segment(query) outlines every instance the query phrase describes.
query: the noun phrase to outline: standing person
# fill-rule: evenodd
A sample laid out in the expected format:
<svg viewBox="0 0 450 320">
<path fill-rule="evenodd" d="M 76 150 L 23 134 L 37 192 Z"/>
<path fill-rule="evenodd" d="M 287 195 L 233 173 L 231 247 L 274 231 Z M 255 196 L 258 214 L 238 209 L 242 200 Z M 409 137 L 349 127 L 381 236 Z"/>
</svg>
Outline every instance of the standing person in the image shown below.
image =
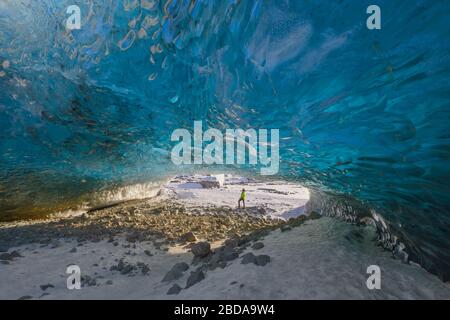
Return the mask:
<svg viewBox="0 0 450 320">
<path fill-rule="evenodd" d="M 242 189 L 242 191 L 240 197 L 238 201 L 238 206 L 240 210 L 240 203 L 242 200 L 243 204 L 243 208 L 245 209 L 245 205 L 246 193 L 245 189 Z"/>
</svg>

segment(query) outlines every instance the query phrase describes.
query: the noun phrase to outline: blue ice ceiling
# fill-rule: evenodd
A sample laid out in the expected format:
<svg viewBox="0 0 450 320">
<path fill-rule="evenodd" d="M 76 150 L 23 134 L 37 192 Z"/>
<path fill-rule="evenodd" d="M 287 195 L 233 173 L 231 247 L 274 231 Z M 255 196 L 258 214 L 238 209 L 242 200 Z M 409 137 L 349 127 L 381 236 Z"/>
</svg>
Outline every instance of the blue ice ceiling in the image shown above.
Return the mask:
<svg viewBox="0 0 450 320">
<path fill-rule="evenodd" d="M 253 1 L 61 0 L 0 0 L 0 202 L 4 216 L 21 214 L 59 203 L 70 205 L 80 196 L 112 185 L 159 179 L 169 171 L 170 134 L 176 128 L 192 128 L 194 120 L 203 120 L 214 128 L 280 128 L 281 177 L 302 181 L 315 188 L 352 196 L 378 211 L 414 249 L 422 260 L 433 261 L 429 267 L 444 274 L 450 271 L 450 206 L 449 202 L 450 28 L 448 21 L 450 1 L 357 1 L 353 0 L 329 1 Z M 65 30 L 66 8 L 73 3 L 81 8 L 82 30 Z M 366 7 L 375 3 L 382 9 L 382 30 L 367 30 Z"/>
</svg>

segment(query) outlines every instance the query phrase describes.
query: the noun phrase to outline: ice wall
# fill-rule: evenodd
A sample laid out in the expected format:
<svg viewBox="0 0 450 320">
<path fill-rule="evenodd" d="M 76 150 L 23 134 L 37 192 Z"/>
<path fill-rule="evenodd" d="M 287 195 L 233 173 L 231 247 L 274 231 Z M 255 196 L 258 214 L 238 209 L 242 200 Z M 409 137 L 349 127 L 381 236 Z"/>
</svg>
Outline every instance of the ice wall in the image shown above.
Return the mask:
<svg viewBox="0 0 450 320">
<path fill-rule="evenodd" d="M 161 179 L 170 169 L 170 134 L 176 128 L 191 128 L 194 120 L 203 120 L 214 128 L 280 128 L 281 176 L 302 181 L 319 190 L 352 197 L 378 212 L 410 245 L 421 263 L 444 277 L 448 277 L 450 266 L 449 166 L 450 62 L 448 13 L 450 9 L 449 1 L 377 0 L 382 12 L 382 30 L 368 30 L 366 8 L 373 2 L 348 0 L 332 1 L 241 1 L 75 0 L 0 0 L 0 202 L 3 216 L 21 214 L 42 208 L 49 210 L 59 206 L 71 206 L 92 191 L 126 184 Z M 73 3 L 81 8 L 82 20 L 81 30 L 66 30 L 66 8 Z"/>
</svg>

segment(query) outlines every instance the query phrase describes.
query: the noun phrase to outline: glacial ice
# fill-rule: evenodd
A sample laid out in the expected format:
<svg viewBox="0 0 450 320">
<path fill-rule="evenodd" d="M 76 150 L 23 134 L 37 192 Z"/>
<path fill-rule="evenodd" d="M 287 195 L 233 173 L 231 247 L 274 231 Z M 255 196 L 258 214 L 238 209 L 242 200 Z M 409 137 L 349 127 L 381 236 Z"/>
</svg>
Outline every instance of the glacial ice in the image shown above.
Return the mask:
<svg viewBox="0 0 450 320">
<path fill-rule="evenodd" d="M 407 247 L 411 257 L 446 280 L 450 274 L 449 134 L 450 97 L 449 93 L 450 53 L 448 14 L 450 7 L 449 1 L 377 0 L 382 12 L 382 30 L 368 30 L 365 23 L 368 1 L 289 1 L 129 0 L 79 1 L 82 17 L 81 30 L 66 30 L 64 22 L 67 17 L 65 9 L 74 2 L 70 0 L 0 0 L 0 205 L 2 218 L 18 217 L 71 207 L 95 195 L 95 191 L 111 190 L 120 186 L 163 180 L 175 170 L 167 155 L 171 148 L 170 135 L 175 128 L 192 128 L 194 120 L 202 120 L 213 128 L 280 128 L 280 178 L 299 181 L 313 190 L 329 195 L 333 204 L 347 197 L 377 212 Z M 256 168 L 243 166 L 250 172 Z"/>
</svg>

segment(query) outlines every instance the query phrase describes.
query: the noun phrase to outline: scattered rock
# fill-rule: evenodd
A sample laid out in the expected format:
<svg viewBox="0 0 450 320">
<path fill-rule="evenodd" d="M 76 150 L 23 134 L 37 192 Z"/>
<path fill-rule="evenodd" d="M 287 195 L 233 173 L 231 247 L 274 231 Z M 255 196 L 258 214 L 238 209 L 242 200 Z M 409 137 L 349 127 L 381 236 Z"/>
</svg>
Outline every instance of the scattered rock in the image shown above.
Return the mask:
<svg viewBox="0 0 450 320">
<path fill-rule="evenodd" d="M 179 285 L 175 284 L 168 290 L 167 295 L 171 295 L 178 294 L 182 289 Z"/>
<path fill-rule="evenodd" d="M 189 267 L 188 263 L 182 262 L 174 265 L 166 274 L 162 280 L 162 282 L 167 282 L 175 280 L 179 278 L 183 275 L 183 272 L 187 270 Z"/>
<path fill-rule="evenodd" d="M 270 256 L 266 255 L 258 255 L 255 260 L 255 264 L 259 266 L 263 266 L 270 262 Z"/>
<path fill-rule="evenodd" d="M 265 245 L 261 242 L 257 242 L 252 245 L 252 249 L 257 250 L 262 249 L 264 246 Z"/>
<path fill-rule="evenodd" d="M 140 262 L 139 263 L 138 261 L 137 266 L 140 268 L 143 275 L 147 275 L 150 271 L 150 269 L 148 265 L 144 263 Z"/>
<path fill-rule="evenodd" d="M 228 239 L 227 239 L 224 244 L 227 246 L 231 247 L 235 248 L 233 247 L 238 247 L 240 242 L 239 243 L 239 239 L 235 237 L 232 238 Z"/>
<path fill-rule="evenodd" d="M 199 257 L 202 258 L 208 256 L 211 252 L 211 248 L 209 243 L 207 242 L 199 242 L 192 246 L 191 250 L 195 257 Z"/>
<path fill-rule="evenodd" d="M 108 285 L 112 285 L 113 283 L 113 281 L 112 280 L 108 280 L 108 282 L 107 280 L 105 284 Z"/>
<path fill-rule="evenodd" d="M 26 295 L 27 296 L 23 296 L 19 298 L 17 299 L 19 300 L 29 300 L 33 298 L 32 296 Z"/>
<path fill-rule="evenodd" d="M 201 281 L 205 278 L 204 272 L 203 272 L 200 268 L 193 272 L 192 272 L 187 280 L 185 289 L 186 289 Z"/>
<path fill-rule="evenodd" d="M 49 283 L 48 284 L 42 285 L 40 285 L 41 290 L 44 291 L 45 291 L 49 288 L 54 288 L 54 285 L 53 285 Z"/>
<path fill-rule="evenodd" d="M 267 255 L 260 255 L 256 256 L 252 253 L 248 253 L 243 256 L 242 255 L 242 259 L 241 263 L 243 264 L 247 264 L 252 263 L 259 266 L 263 266 L 270 262 L 270 257 Z"/>
<path fill-rule="evenodd" d="M 228 264 L 224 261 L 220 260 L 221 261 L 214 262 L 210 262 L 208 265 L 210 270 L 215 270 L 216 268 L 220 268 L 224 269 L 227 265 Z"/>
<path fill-rule="evenodd" d="M 22 257 L 22 255 L 17 251 L 12 251 L 11 254 L 12 257 L 15 258 Z"/>
<path fill-rule="evenodd" d="M 223 269 L 227 266 L 227 261 L 229 261 L 237 258 L 238 257 L 238 253 L 232 248 L 228 247 L 224 247 L 219 250 L 215 251 L 212 255 L 208 256 L 209 258 L 207 265 L 210 270 L 213 270 L 219 267 Z"/>
<path fill-rule="evenodd" d="M 280 228 L 281 232 L 285 232 L 293 229 L 292 228 L 292 227 L 286 224 L 282 225 Z"/>
<path fill-rule="evenodd" d="M 0 254 L 0 260 L 8 261 L 12 261 L 15 258 L 22 257 L 22 255 L 17 251 L 13 251 L 10 253 L 4 253 Z"/>
<path fill-rule="evenodd" d="M 124 275 L 131 273 L 134 269 L 134 266 L 130 264 L 126 264 L 120 271 L 121 274 Z"/>
<path fill-rule="evenodd" d="M 148 272 L 150 271 L 150 268 L 146 265 L 145 265 L 141 268 L 141 272 L 145 275 L 149 273 Z"/>
<path fill-rule="evenodd" d="M 197 239 L 196 235 L 192 232 L 187 232 L 186 234 L 182 235 L 179 239 L 179 241 L 183 243 L 186 242 L 196 242 L 197 240 Z"/>
<path fill-rule="evenodd" d="M 221 186 L 219 181 L 212 180 L 208 180 L 204 181 L 205 180 L 197 182 L 202 186 L 202 188 L 210 189 L 211 188 L 220 188 L 220 186 Z"/>
<path fill-rule="evenodd" d="M 222 266 L 221 261 L 222 263 L 222 257 L 220 252 L 216 251 L 210 256 L 209 257 L 208 265 L 210 270 L 214 270 L 215 269 Z M 194 263 L 195 265 L 195 262 L 199 262 L 198 261 L 194 261 Z M 195 258 L 193 259 L 195 260 Z M 225 264 L 226 266 L 226 263 Z"/>
<path fill-rule="evenodd" d="M 295 218 L 290 218 L 288 222 L 291 227 L 297 227 L 303 224 L 307 219 L 305 215 L 301 215 Z"/>
<path fill-rule="evenodd" d="M 154 255 L 148 250 L 144 250 L 144 252 L 146 255 L 151 257 L 152 256 Z"/>
<path fill-rule="evenodd" d="M 118 271 L 123 275 L 129 274 L 136 269 L 136 266 L 133 265 L 126 262 L 125 263 L 123 259 L 120 259 L 118 265 L 110 267 L 110 271 Z"/>
<path fill-rule="evenodd" d="M 251 253 L 248 253 L 242 256 L 241 264 L 244 264 L 255 263 L 256 259 L 255 255 L 254 254 L 250 252 Z"/>
<path fill-rule="evenodd" d="M 264 237 L 268 235 L 270 232 L 271 231 L 267 229 L 263 229 L 261 230 L 257 230 L 253 232 L 249 235 L 246 238 L 247 242 L 250 241 L 255 241 L 260 240 Z"/>
<path fill-rule="evenodd" d="M 91 277 L 87 275 L 81 277 L 82 286 L 96 286 L 97 284 L 96 279 Z"/>
<path fill-rule="evenodd" d="M 226 261 L 230 261 L 235 259 L 238 258 L 238 254 L 236 250 L 234 248 L 227 246 L 225 246 L 220 253 L 221 259 L 221 260 Z"/>
<path fill-rule="evenodd" d="M 73 253 L 77 252 L 77 248 L 75 247 L 73 248 L 68 252 Z"/>
<path fill-rule="evenodd" d="M 189 270 L 189 266 L 188 264 L 184 262 L 179 262 L 181 263 L 176 263 L 172 268 L 172 270 L 179 271 L 179 272 L 183 272 L 187 270 L 188 268 Z"/>
<path fill-rule="evenodd" d="M 128 234 L 125 240 L 131 243 L 134 243 L 140 240 L 140 234 L 138 233 L 131 233 L 133 234 Z"/>
<path fill-rule="evenodd" d="M 55 240 L 51 242 L 50 247 L 50 248 L 55 249 L 53 248 L 58 248 L 60 246 L 60 242 L 57 240 Z"/>
</svg>

